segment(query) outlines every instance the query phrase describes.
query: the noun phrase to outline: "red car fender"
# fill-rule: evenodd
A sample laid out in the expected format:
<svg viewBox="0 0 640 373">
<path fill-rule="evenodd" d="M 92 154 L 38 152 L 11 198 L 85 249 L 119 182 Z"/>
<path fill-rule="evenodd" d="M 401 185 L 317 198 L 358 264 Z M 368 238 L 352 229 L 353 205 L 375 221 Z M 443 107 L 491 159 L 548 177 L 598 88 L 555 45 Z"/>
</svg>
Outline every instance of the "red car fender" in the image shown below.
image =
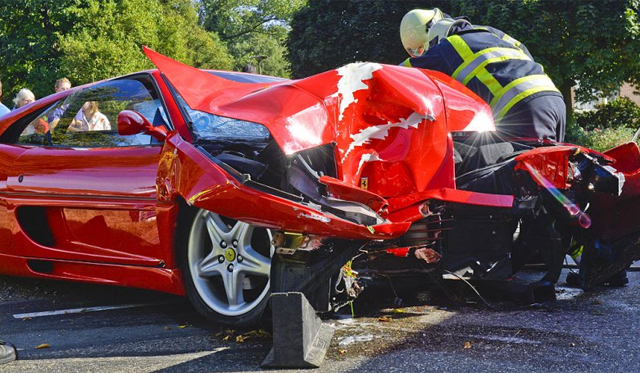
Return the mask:
<svg viewBox="0 0 640 373">
<path fill-rule="evenodd" d="M 624 175 L 625 180 L 621 195 L 617 196 L 601 193 L 594 196 L 593 204 L 589 211 L 593 221 L 591 229 L 594 235 L 606 242 L 613 241 L 632 234 L 637 231 L 638 223 L 638 212 L 640 208 L 640 166 L 640 151 L 637 144 L 630 142 L 606 151 L 604 155 L 614 160 L 613 166 Z"/>
<path fill-rule="evenodd" d="M 551 186 L 558 189 L 566 189 L 569 175 L 569 168 L 568 164 L 570 156 L 578 152 L 582 152 L 588 154 L 596 154 L 602 157 L 609 162 L 616 162 L 613 158 L 604 154 L 599 153 L 586 148 L 574 145 L 564 145 L 560 146 L 539 147 L 518 155 L 514 158 L 517 163 L 513 170 L 522 170 L 531 174 L 530 168 L 536 171 L 542 178 L 551 184 L 546 185 L 541 182 L 539 178 L 534 177 L 534 180 L 541 186 Z"/>
<path fill-rule="evenodd" d="M 236 180 L 190 144 L 182 140 L 176 133 L 167 137 L 158 173 L 158 197 L 167 200 L 174 200 L 179 196 L 185 199 L 189 204 L 218 213 L 231 218 L 265 227 L 289 231 L 349 239 L 385 239 L 401 236 L 409 227 L 410 223 L 400 222 L 388 222 L 372 226 L 366 226 L 354 223 L 289 200 L 250 188 Z"/>
<path fill-rule="evenodd" d="M 366 183 L 368 190 L 384 198 L 411 194 L 429 189 L 455 186 L 452 142 L 449 134 L 450 130 L 477 130 L 481 122 L 485 129 L 494 129 L 488 106 L 467 89 L 440 74 L 424 70 L 372 63 L 356 63 L 300 80 L 253 84 L 233 82 L 185 65 L 145 48 L 145 53 L 169 80 L 193 109 L 263 124 L 267 127 L 285 154 L 290 154 L 314 147 L 335 142 L 338 171 L 338 179 L 357 188 Z M 450 107 L 445 110 L 445 99 Z"/>
</svg>

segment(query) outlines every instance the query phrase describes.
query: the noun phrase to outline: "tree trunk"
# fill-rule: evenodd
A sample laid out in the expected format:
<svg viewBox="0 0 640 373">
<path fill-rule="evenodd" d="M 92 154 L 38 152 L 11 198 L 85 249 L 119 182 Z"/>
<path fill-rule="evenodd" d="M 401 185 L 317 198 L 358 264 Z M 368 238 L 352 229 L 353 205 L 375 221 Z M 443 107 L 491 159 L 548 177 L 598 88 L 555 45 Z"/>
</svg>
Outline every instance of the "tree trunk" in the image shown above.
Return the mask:
<svg viewBox="0 0 640 373">
<path fill-rule="evenodd" d="M 572 80 L 565 80 L 559 87 L 560 91 L 563 96 L 566 107 L 566 118 L 567 128 L 575 122 L 574 116 L 574 110 L 573 101 L 572 88 L 576 83 Z"/>
</svg>

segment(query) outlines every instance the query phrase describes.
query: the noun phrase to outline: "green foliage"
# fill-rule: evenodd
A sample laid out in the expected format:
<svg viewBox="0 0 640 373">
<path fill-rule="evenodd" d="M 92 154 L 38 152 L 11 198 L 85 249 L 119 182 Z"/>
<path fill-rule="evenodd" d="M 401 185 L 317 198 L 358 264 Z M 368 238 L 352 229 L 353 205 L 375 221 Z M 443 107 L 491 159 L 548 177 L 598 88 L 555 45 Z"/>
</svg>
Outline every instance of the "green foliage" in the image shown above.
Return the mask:
<svg viewBox="0 0 640 373">
<path fill-rule="evenodd" d="M 261 74 L 283 77 L 290 77 L 289 65 L 286 59 L 286 50 L 283 39 L 277 39 L 265 34 L 253 34 L 248 36 L 244 40 L 240 40 L 229 45 L 230 52 L 235 58 L 234 70 L 241 70 L 247 64 L 251 64 L 257 67 L 261 67 Z M 266 56 L 267 58 L 262 61 L 259 66 L 255 56 Z"/>
<path fill-rule="evenodd" d="M 586 131 L 581 127 L 574 121 L 567 122 L 565 133 L 565 142 L 584 146 L 589 147 L 590 140 Z"/>
<path fill-rule="evenodd" d="M 243 66 L 249 63 L 258 66 L 257 56 L 264 56 L 268 57 L 261 64 L 263 74 L 285 77 L 289 77 L 289 65 L 286 55 L 285 40 L 289 29 L 288 25 L 294 13 L 305 4 L 307 0 L 200 0 L 200 19 L 205 28 L 218 34 L 227 45 L 235 60 L 234 69 L 241 70 Z"/>
<path fill-rule="evenodd" d="M 282 32 L 286 25 L 291 19 L 294 13 L 305 4 L 306 0 L 200 0 L 200 16 L 203 26 L 208 30 L 218 33 L 223 40 L 228 40 L 245 37 L 249 34 L 275 34 L 279 37 L 283 36 Z"/>
<path fill-rule="evenodd" d="M 458 13 L 468 15 L 474 23 L 484 23 L 498 28 L 525 43 L 536 60 L 541 63 L 558 86 L 570 86 L 579 81 L 580 85 L 576 91 L 577 99 L 586 100 L 594 97 L 597 92 L 602 92 L 606 95 L 619 88 L 622 82 L 631 81 L 640 74 L 640 60 L 637 55 L 640 48 L 637 14 L 639 0 L 591 0 L 573 1 L 551 0 L 515 0 L 505 1 L 491 0 L 456 0 Z"/>
<path fill-rule="evenodd" d="M 164 13 L 161 21 L 158 26 L 158 44 L 151 46 L 159 52 L 163 53 L 186 64 L 200 68 L 208 68 L 226 70 L 232 68 L 233 60 L 225 45 L 216 32 L 208 32 L 198 24 L 197 10 L 191 0 L 163 0 L 164 6 Z"/>
<path fill-rule="evenodd" d="M 141 50 L 141 45 L 145 45 L 180 61 L 197 67 L 227 69 L 231 67 L 231 60 L 225 48 L 215 36 L 197 27 L 197 15 L 189 0 L 174 0 L 161 6 L 157 0 L 106 0 L 98 2 L 92 2 L 86 7 L 73 7 L 69 10 L 74 13 L 80 21 L 74 25 L 74 32 L 61 37 L 60 43 L 63 54 L 62 68 L 71 79 L 77 82 L 89 82 L 153 67 Z"/>
<path fill-rule="evenodd" d="M 75 85 L 124 74 L 153 67 L 142 52 L 141 46 L 145 45 L 182 62 L 201 68 L 231 69 L 233 62 L 225 45 L 215 33 L 206 31 L 199 25 L 196 5 L 190 0 L 17 0 L 0 2 L 0 79 L 2 79 L 4 102 L 8 103 L 18 90 L 24 87 L 31 89 L 38 99 L 53 92 L 54 80 L 67 75 Z"/>
<path fill-rule="evenodd" d="M 308 5 L 296 14 L 291 24 L 292 29 L 287 40 L 287 47 L 294 77 L 302 77 L 312 75 L 356 61 L 372 61 L 393 64 L 398 64 L 408 57 L 402 46 L 399 35 L 400 22 L 405 13 L 414 8 L 439 6 L 444 7 L 448 2 L 444 0 L 425 3 L 424 1 L 384 0 L 356 1 L 324 0 L 309 0 Z"/>
<path fill-rule="evenodd" d="M 38 99 L 52 92 L 55 80 L 60 77 L 56 73 L 59 69 L 62 54 L 59 47 L 58 38 L 60 34 L 71 28 L 76 21 L 75 15 L 69 12 L 68 8 L 80 4 L 81 0 L 16 0 L 0 2 L 0 76 L 3 86 L 3 101 L 10 109 L 14 103 L 9 104 L 11 100 L 21 88 L 30 88 Z"/>
<path fill-rule="evenodd" d="M 578 125 L 586 130 L 626 127 L 635 128 L 640 127 L 640 107 L 628 98 L 622 97 L 611 101 L 603 105 L 598 105 L 595 111 L 586 111 L 575 114 Z"/>
<path fill-rule="evenodd" d="M 567 95 L 569 88 L 579 81 L 578 98 L 582 100 L 589 98 L 597 91 L 608 93 L 625 81 L 637 81 L 640 77 L 640 29 L 637 13 L 640 0 L 583 0 L 579 1 L 549 0 L 441 0 L 430 1 L 376 0 L 365 1 L 309 0 L 308 5 L 296 14 L 291 24 L 292 28 L 287 44 L 293 74 L 297 78 L 340 66 L 350 62 L 367 60 L 377 62 L 397 64 L 407 57 L 399 39 L 399 24 L 404 14 L 411 9 L 438 7 L 453 16 L 467 15 L 474 24 L 487 25 L 498 28 L 524 43 L 532 54 L 545 68 L 558 87 Z"/>
<path fill-rule="evenodd" d="M 566 139 L 567 142 L 579 145 L 602 152 L 627 142 L 631 141 L 635 133 L 636 129 L 628 127 L 608 128 L 603 130 L 599 129 L 595 129 L 590 131 L 586 131 L 581 127 L 576 124 L 567 128 Z"/>
</svg>

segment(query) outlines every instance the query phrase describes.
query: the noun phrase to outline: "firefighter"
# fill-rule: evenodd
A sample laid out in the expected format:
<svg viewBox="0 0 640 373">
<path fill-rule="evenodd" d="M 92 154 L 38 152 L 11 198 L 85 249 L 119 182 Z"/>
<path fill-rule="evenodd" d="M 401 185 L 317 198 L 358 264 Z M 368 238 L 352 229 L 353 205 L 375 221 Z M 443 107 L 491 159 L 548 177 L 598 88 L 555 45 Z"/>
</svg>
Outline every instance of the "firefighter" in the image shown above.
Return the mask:
<svg viewBox="0 0 640 373">
<path fill-rule="evenodd" d="M 497 29 L 490 27 L 472 25 L 469 21 L 463 18 L 452 18 L 435 7 L 431 10 L 416 9 L 409 12 L 403 17 L 400 28 L 401 39 L 404 47 L 411 57 L 403 62 L 404 66 L 424 68 L 443 72 L 465 85 L 490 105 L 499 135 L 510 139 L 519 138 L 548 139 L 563 142 L 566 119 L 566 108 L 562 96 L 549 77 L 545 74 L 542 66 L 536 63 L 524 45 Z"/>
</svg>

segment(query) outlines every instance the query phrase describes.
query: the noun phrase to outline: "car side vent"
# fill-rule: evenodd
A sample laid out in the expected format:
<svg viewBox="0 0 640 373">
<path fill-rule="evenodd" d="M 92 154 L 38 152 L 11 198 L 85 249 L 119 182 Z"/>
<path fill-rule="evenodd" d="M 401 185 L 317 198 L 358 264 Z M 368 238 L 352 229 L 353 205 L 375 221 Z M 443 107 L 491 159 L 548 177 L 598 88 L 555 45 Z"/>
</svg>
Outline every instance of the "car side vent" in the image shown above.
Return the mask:
<svg viewBox="0 0 640 373">
<path fill-rule="evenodd" d="M 53 273 L 54 267 L 54 263 L 50 261 L 38 260 L 28 260 L 27 263 L 28 267 L 34 272 L 48 274 Z"/>
<path fill-rule="evenodd" d="M 51 247 L 55 247 L 55 241 L 46 217 L 46 210 L 44 207 L 36 206 L 21 206 L 16 210 L 17 219 L 20 226 L 26 235 L 35 242 L 43 246 Z"/>
</svg>

